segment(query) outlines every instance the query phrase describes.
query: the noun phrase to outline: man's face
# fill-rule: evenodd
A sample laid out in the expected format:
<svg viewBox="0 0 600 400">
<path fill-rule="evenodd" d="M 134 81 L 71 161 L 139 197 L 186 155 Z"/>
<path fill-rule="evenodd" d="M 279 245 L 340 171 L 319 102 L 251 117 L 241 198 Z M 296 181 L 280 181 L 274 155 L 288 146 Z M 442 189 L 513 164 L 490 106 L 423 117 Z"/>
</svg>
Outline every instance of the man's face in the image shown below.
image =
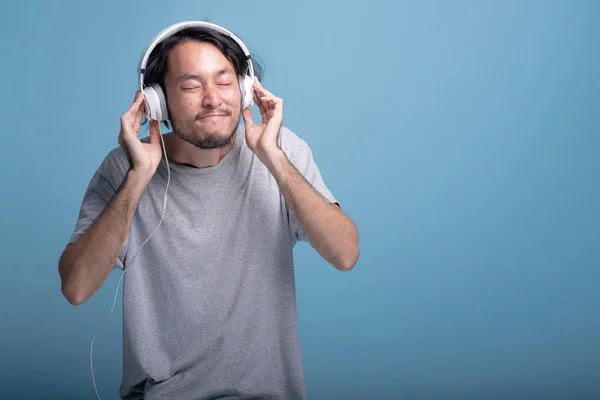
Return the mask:
<svg viewBox="0 0 600 400">
<path fill-rule="evenodd" d="M 165 77 L 166 96 L 168 100 L 169 116 L 174 132 L 187 141 L 201 148 L 218 148 L 227 145 L 230 141 L 239 123 L 241 110 L 241 95 L 236 74 L 233 66 L 217 47 L 209 43 L 193 41 L 186 41 L 178 44 L 171 49 L 167 61 L 167 70 Z"/>
</svg>

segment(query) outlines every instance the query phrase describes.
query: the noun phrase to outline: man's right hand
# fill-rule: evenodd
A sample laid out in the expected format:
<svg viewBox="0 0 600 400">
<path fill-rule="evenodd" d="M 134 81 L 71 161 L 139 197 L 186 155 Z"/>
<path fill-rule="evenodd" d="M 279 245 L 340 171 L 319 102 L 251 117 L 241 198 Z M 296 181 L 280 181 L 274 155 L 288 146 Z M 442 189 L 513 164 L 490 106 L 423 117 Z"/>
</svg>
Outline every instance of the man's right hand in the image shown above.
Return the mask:
<svg viewBox="0 0 600 400">
<path fill-rule="evenodd" d="M 142 143 L 138 137 L 140 126 L 144 111 L 144 101 L 142 92 L 137 91 L 133 104 L 129 108 L 120 118 L 121 127 L 118 141 L 120 145 L 130 156 L 133 166 L 133 170 L 141 173 L 149 179 L 153 176 L 161 159 L 162 153 L 160 141 L 160 131 L 158 121 L 151 121 L 150 128 L 150 138 L 149 143 Z"/>
</svg>

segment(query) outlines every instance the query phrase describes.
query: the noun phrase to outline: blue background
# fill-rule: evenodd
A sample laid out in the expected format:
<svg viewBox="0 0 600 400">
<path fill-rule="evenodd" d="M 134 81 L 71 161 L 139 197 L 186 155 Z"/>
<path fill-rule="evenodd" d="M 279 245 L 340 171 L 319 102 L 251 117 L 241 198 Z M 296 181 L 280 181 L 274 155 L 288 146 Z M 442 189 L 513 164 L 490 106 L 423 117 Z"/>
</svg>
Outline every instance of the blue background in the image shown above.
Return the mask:
<svg viewBox="0 0 600 400">
<path fill-rule="evenodd" d="M 112 273 L 104 286 L 85 304 L 74 308 L 62 297 L 56 263 L 73 229 L 86 184 L 108 151 L 118 145 L 119 117 L 133 100 L 139 54 L 158 31 L 179 20 L 207 18 L 236 32 L 265 63 L 264 87 L 286 100 L 285 124 L 309 142 L 326 182 L 359 227 L 361 257 L 353 272 L 334 271 L 307 243 L 296 247 L 299 323 L 308 399 L 337 398 L 485 399 L 600 398 L 600 1 L 368 1 L 359 3 L 316 1 L 289 2 L 41 1 L 3 0 L 0 4 L 2 109 L 0 240 L 2 327 L 0 331 L 0 397 L 12 399 L 68 399 L 95 398 L 89 371 L 89 345 L 93 334 L 109 311 L 120 272 Z M 102 399 L 116 398 L 121 372 L 121 295 L 115 311 L 95 342 L 93 362 Z"/>
</svg>

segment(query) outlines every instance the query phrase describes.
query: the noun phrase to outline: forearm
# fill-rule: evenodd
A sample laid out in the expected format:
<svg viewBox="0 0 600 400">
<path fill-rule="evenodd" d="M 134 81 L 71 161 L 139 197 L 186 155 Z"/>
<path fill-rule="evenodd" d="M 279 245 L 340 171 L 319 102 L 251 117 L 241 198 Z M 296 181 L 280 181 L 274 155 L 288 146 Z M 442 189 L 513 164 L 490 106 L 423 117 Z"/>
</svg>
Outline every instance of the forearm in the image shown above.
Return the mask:
<svg viewBox="0 0 600 400">
<path fill-rule="evenodd" d="M 61 277 L 62 291 L 64 295 L 72 304 L 77 305 L 87 301 L 102 285 L 112 270 L 123 245 L 142 195 L 148 182 L 146 175 L 130 171 L 119 190 L 92 227 L 74 243 L 67 247 L 63 253 L 59 262 L 59 273 Z"/>
<path fill-rule="evenodd" d="M 291 211 L 297 219 L 309 242 L 321 256 L 339 270 L 351 270 L 359 257 L 358 242 L 358 234 L 355 224 L 338 206 L 333 206 L 324 199 L 297 170 L 282 151 L 278 151 L 268 157 L 267 166 L 275 178 L 284 197 Z"/>
</svg>

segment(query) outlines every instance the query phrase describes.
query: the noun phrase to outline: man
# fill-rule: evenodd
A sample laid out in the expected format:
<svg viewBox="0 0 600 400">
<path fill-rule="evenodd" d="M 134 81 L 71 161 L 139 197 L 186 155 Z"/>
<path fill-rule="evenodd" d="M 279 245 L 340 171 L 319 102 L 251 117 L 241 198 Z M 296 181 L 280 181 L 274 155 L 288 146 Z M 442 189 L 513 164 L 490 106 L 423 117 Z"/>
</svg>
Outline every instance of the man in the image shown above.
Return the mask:
<svg viewBox="0 0 600 400">
<path fill-rule="evenodd" d="M 258 399 L 305 399 L 305 392 L 296 321 L 296 306 L 292 248 L 297 241 L 307 241 L 334 267 L 345 272 L 353 268 L 359 256 L 357 230 L 324 183 L 307 144 L 283 125 L 283 101 L 254 80 L 254 100 L 262 114 L 262 122 L 255 125 L 250 109 L 242 109 L 238 80 L 248 62 L 235 44 L 219 32 L 189 27 L 166 40 L 151 53 L 146 76 L 150 82 L 159 82 L 166 96 L 172 132 L 162 137 L 170 168 L 162 160 L 161 137 L 158 122 L 150 122 L 150 138 L 137 139 L 144 110 L 143 96 L 138 92 L 132 105 L 121 117 L 120 146 L 110 152 L 96 171 L 85 194 L 75 230 L 58 264 L 63 294 L 74 306 L 86 302 L 102 285 L 115 265 L 128 273 L 123 288 L 124 360 L 120 396 L 124 399 L 211 399 L 215 398 Z M 168 199 L 162 224 L 155 230 L 163 212 L 163 195 L 169 178 Z"/>
</svg>

